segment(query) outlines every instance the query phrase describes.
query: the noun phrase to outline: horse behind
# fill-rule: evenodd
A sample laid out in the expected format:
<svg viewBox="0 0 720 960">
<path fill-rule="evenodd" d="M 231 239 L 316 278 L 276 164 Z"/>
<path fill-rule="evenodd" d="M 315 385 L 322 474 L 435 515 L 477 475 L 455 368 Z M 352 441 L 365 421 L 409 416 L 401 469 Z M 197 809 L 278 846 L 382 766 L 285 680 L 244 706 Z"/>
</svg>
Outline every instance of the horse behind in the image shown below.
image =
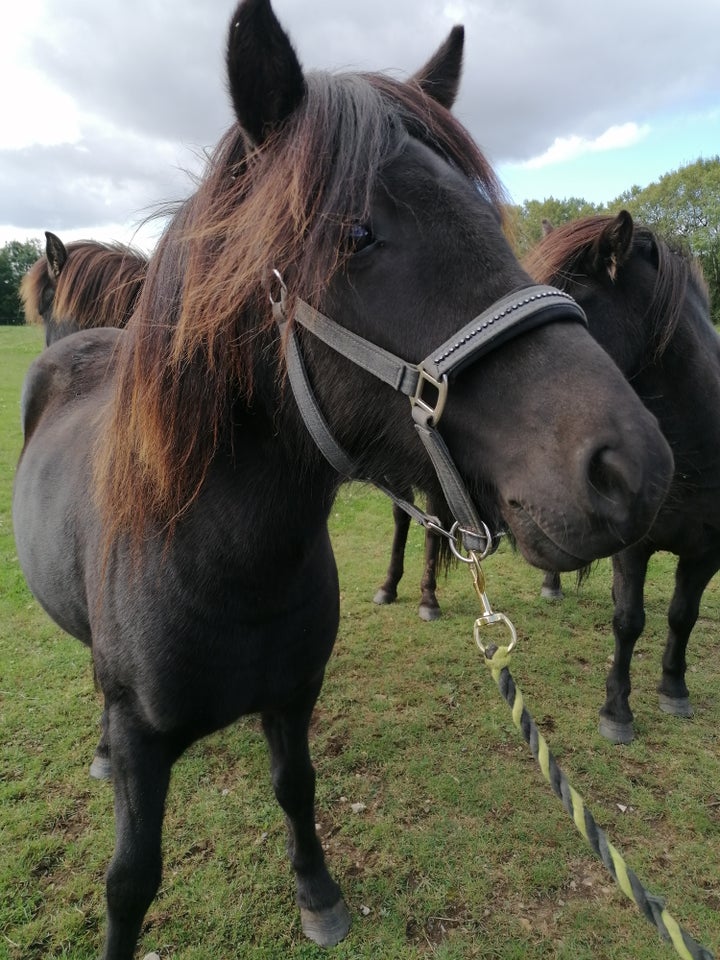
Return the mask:
<svg viewBox="0 0 720 960">
<path fill-rule="evenodd" d="M 542 568 L 576 569 L 647 532 L 673 473 L 671 452 L 652 418 L 588 331 L 570 298 L 534 285 L 510 250 L 501 228 L 502 196 L 490 166 L 450 110 L 458 87 L 464 33 L 457 27 L 422 70 L 405 83 L 379 74 L 305 73 L 268 0 L 244 0 L 231 18 L 227 46 L 228 84 L 237 121 L 221 140 L 195 193 L 175 215 L 151 259 L 136 307 L 124 331 L 103 328 L 73 333 L 47 348 L 31 366 L 22 395 L 24 446 L 16 476 L 13 509 L 18 555 L 33 594 L 61 627 L 89 646 L 105 701 L 115 806 L 115 849 L 106 876 L 107 922 L 103 960 L 130 960 L 161 877 L 161 838 L 166 796 L 174 764 L 193 742 L 249 713 L 259 713 L 269 748 L 272 786 L 285 816 L 303 931 L 318 944 L 334 944 L 348 932 L 349 915 L 316 833 L 308 726 L 339 625 L 339 584 L 326 521 L 345 473 L 328 462 L 312 438 L 319 431 L 342 447 L 353 474 L 399 493 L 411 486 L 439 498 L 441 487 L 425 442 L 445 452 L 466 495 L 492 531 L 508 526 L 526 558 Z M 418 392 L 412 408 L 406 397 L 431 377 L 448 395 L 440 424 Z M 358 352 L 404 373 L 380 381 L 358 362 Z M 561 430 L 550 430 L 539 412 L 566 407 Z M 349 358 L 323 340 L 328 330 L 357 351 Z M 431 375 L 447 358 L 465 362 L 443 380 Z M 483 346 L 483 354 L 467 356 L 465 337 Z"/>
<path fill-rule="evenodd" d="M 147 257 L 135 248 L 117 243 L 103 243 L 89 240 L 73 241 L 66 246 L 54 233 L 46 232 L 46 252 L 30 269 L 21 282 L 20 292 L 27 323 L 44 323 L 46 346 L 74 332 L 95 327 L 125 327 L 135 307 L 147 270 Z"/>
<path fill-rule="evenodd" d="M 600 732 L 614 743 L 628 743 L 634 738 L 630 672 L 633 649 L 645 626 L 644 587 L 650 557 L 659 550 L 677 555 L 675 586 L 668 612 L 668 630 L 658 688 L 660 709 L 675 716 L 688 717 L 693 714 L 686 682 L 686 650 L 706 586 L 720 567 L 720 390 L 720 340 L 711 323 L 707 289 L 698 266 L 688 255 L 674 249 L 648 228 L 635 224 L 627 211 L 614 216 L 590 217 L 552 229 L 524 263 L 536 279 L 553 283 L 571 293 L 585 309 L 590 331 L 621 369 L 647 408 L 654 414 L 674 453 L 675 471 L 667 498 L 645 538 L 612 556 L 615 657 L 606 682 L 606 700 L 600 710 Z M 560 574 L 548 571 L 543 582 L 543 596 L 561 599 Z"/>
</svg>

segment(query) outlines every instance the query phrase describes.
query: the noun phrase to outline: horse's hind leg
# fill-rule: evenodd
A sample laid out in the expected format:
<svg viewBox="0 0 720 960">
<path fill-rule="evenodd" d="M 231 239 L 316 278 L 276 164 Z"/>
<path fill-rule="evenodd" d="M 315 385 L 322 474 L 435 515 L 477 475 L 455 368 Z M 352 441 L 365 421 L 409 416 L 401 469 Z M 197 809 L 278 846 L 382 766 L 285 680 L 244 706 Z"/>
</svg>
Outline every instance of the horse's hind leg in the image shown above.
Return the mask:
<svg viewBox="0 0 720 960">
<path fill-rule="evenodd" d="M 647 546 L 638 545 L 613 556 L 613 595 L 614 605 L 613 628 L 615 643 L 615 651 L 613 663 L 606 680 L 606 701 L 600 711 L 599 729 L 601 734 L 614 743 L 629 743 L 634 739 L 633 716 L 629 701 L 631 689 L 630 664 L 635 644 L 645 625 L 644 600 L 644 584 L 648 562 L 652 552 Z"/>
<path fill-rule="evenodd" d="M 109 728 L 113 761 L 113 781 L 115 800 L 115 850 L 108 869 L 106 883 L 108 922 L 103 960 L 132 960 L 144 917 L 158 889 L 161 877 L 161 838 L 163 814 L 172 764 L 180 751 L 168 748 L 167 741 L 147 732 L 132 718 L 117 708 L 110 708 Z"/>
<path fill-rule="evenodd" d="M 426 621 L 433 621 L 441 617 L 441 612 L 436 593 L 437 580 L 436 575 L 440 544 L 439 536 L 428 529 L 425 534 L 425 566 L 421 582 L 421 602 L 419 608 L 419 617 Z"/>
<path fill-rule="evenodd" d="M 397 597 L 397 588 L 404 571 L 404 557 L 410 523 L 410 518 L 408 514 L 394 503 L 392 508 L 394 523 L 394 530 L 390 562 L 385 580 L 378 589 L 373 599 L 376 604 L 388 604 L 394 602 Z M 412 500 L 412 495 L 410 491 L 405 499 Z"/>
<path fill-rule="evenodd" d="M 686 668 L 686 650 L 690 634 L 697 620 L 701 597 L 709 581 L 720 567 L 720 551 L 715 550 L 699 559 L 680 558 L 676 569 L 675 588 L 669 609 L 668 618 L 669 630 L 662 663 L 662 676 L 658 689 L 660 707 L 664 712 L 683 717 L 690 717 L 693 713 L 685 680 Z"/>
<path fill-rule="evenodd" d="M 111 778 L 110 748 L 108 726 L 108 714 L 105 708 L 102 713 L 101 722 L 102 731 L 100 740 L 96 748 L 90 768 L 89 773 L 91 778 L 102 780 L 106 780 Z"/>
<path fill-rule="evenodd" d="M 303 933 L 321 946 L 331 946 L 343 939 L 349 930 L 350 918 L 339 888 L 327 870 L 321 845 L 316 833 L 314 805 L 315 793 L 315 772 L 311 762 L 308 744 L 308 730 L 311 713 L 320 687 L 318 682 L 306 696 L 281 710 L 269 710 L 262 713 L 263 727 L 270 751 L 272 781 L 277 800 L 285 813 L 288 832 L 288 852 L 296 876 L 297 902 L 300 907 Z"/>
</svg>

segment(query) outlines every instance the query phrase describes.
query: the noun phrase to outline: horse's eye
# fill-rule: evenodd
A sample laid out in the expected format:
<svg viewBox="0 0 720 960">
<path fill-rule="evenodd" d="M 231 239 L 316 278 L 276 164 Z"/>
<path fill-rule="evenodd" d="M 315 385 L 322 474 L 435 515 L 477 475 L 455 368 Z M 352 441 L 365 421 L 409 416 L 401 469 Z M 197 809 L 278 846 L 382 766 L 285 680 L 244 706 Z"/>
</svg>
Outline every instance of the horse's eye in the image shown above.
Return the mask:
<svg viewBox="0 0 720 960">
<path fill-rule="evenodd" d="M 348 251 L 352 254 L 358 253 L 372 245 L 376 242 L 370 226 L 366 224 L 356 223 L 349 226 L 345 240 L 345 244 Z"/>
</svg>

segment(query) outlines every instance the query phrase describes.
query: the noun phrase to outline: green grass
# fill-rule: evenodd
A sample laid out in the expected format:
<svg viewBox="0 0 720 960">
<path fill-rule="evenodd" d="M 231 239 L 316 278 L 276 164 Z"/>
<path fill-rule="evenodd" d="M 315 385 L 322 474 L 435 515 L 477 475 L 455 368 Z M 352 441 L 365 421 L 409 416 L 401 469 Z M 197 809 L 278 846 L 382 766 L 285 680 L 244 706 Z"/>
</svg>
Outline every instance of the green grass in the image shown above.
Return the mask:
<svg viewBox="0 0 720 960">
<path fill-rule="evenodd" d="M 674 956 L 593 857 L 536 767 L 474 645 L 471 628 L 479 610 L 467 570 L 455 568 L 441 585 L 442 620 L 428 625 L 416 616 L 423 536 L 412 529 L 400 599 L 393 607 L 376 608 L 370 600 L 385 571 L 391 532 L 390 506 L 373 491 L 351 485 L 340 497 L 331 517 L 342 588 L 342 626 L 313 724 L 313 752 L 318 772 L 317 819 L 329 861 L 354 917 L 348 940 L 328 953 L 303 940 L 293 900 L 293 880 L 284 854 L 284 822 L 270 790 L 265 747 L 255 717 L 196 744 L 177 765 L 167 807 L 163 887 L 147 916 L 138 956 L 155 949 L 164 960 L 285 960 L 418 958 L 504 960 L 651 960 Z M 633 668 L 637 741 L 629 747 L 612 747 L 596 733 L 610 641 L 609 563 L 603 562 L 578 593 L 568 577 L 562 605 L 539 601 L 540 577 L 505 546 L 484 564 L 490 601 L 513 619 L 521 638 L 512 671 L 532 712 L 571 781 L 649 889 L 666 897 L 669 911 L 708 947 L 720 948 L 720 777 L 718 677 L 720 590 L 711 583 L 691 645 L 689 679 L 696 716 L 684 722 L 659 713 L 655 694 L 673 566 L 668 555 L 653 558 L 647 592 L 647 625 Z M 23 373 L 42 341 L 38 330 L 0 328 L 0 868 L 0 958 L 97 960 L 104 926 L 103 877 L 113 844 L 111 788 L 88 779 L 87 769 L 97 738 L 100 701 L 94 691 L 88 652 L 50 623 L 26 590 L 15 556 L 9 511 L 12 474 L 20 447 L 19 398 Z"/>
</svg>

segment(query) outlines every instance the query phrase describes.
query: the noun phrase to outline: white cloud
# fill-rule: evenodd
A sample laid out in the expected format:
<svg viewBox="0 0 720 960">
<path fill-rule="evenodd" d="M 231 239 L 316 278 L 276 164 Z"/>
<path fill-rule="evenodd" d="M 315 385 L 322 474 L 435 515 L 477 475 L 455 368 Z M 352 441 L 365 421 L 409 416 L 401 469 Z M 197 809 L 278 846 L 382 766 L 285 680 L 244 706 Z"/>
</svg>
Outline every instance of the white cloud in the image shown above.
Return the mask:
<svg viewBox="0 0 720 960">
<path fill-rule="evenodd" d="M 555 138 L 551 146 L 541 155 L 534 157 L 520 165 L 526 169 L 536 169 L 573 160 L 585 154 L 623 149 L 636 144 L 646 137 L 650 131 L 649 124 L 639 125 L 633 121 L 609 127 L 604 133 L 593 139 L 584 138 L 577 135 Z"/>
</svg>

